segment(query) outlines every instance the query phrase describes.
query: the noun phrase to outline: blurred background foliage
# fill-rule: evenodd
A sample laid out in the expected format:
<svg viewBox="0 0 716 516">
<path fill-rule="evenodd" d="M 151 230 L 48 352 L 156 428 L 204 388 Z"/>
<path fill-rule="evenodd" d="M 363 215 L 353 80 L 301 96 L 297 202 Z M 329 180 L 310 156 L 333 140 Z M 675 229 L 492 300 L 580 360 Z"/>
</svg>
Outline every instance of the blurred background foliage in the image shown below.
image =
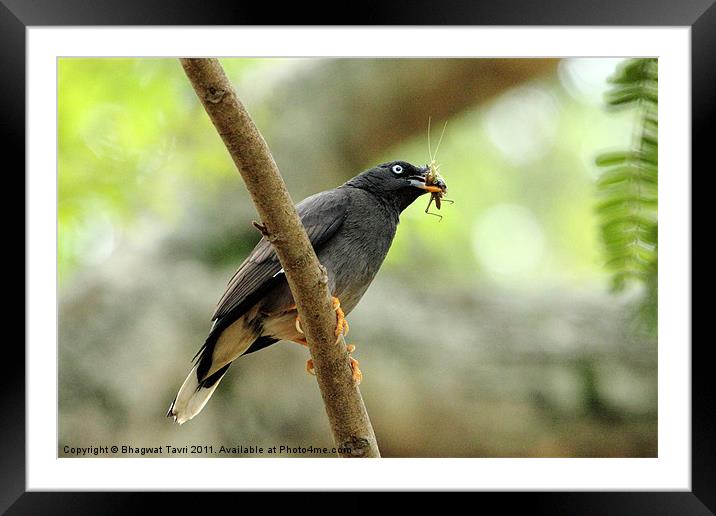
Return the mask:
<svg viewBox="0 0 716 516">
<path fill-rule="evenodd" d="M 645 287 L 637 283 L 611 293 L 612 272 L 602 239 L 599 180 L 608 176 L 595 165 L 596 156 L 628 147 L 643 111 L 639 105 L 609 113 L 605 106 L 606 79 L 621 62 L 612 59 L 222 59 L 223 66 L 268 141 L 295 201 L 335 186 L 376 163 L 397 159 L 427 163 L 427 120 L 432 117 L 434 143 L 445 120 L 449 123 L 437 158 L 455 204 L 443 204 L 441 221 L 424 213 L 428 198 L 420 199 L 402 215 L 400 229 L 382 271 L 350 318 L 351 334 L 365 377 L 361 387 L 384 456 L 657 456 L 657 321 L 637 318 Z M 60 456 L 64 445 L 115 444 L 154 446 L 163 444 L 332 445 L 315 379 L 304 374 L 305 349 L 283 342 L 239 360 L 200 416 L 179 428 L 163 417 L 209 327 L 208 319 L 230 276 L 260 237 L 249 222 L 257 217 L 234 166 L 175 59 L 60 59 L 59 64 L 59 140 L 58 211 Z"/>
</svg>

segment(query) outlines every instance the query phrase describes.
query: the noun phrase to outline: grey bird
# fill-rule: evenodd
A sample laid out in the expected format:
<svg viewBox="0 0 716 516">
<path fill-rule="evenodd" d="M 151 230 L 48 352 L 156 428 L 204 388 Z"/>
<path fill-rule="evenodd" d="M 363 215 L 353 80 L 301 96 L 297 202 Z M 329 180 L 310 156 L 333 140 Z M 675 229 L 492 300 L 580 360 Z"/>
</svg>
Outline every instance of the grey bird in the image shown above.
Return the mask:
<svg viewBox="0 0 716 516">
<path fill-rule="evenodd" d="M 392 161 L 362 172 L 339 187 L 310 196 L 295 206 L 319 260 L 327 270 L 329 287 L 339 318 L 338 332 L 345 331 L 341 325 L 344 316 L 353 310 L 373 280 L 384 260 L 396 233 L 400 213 L 422 194 L 445 191 L 444 183 L 438 186 L 426 182 L 429 166 L 419 167 L 403 161 Z M 166 414 L 180 424 L 190 420 L 200 412 L 233 362 L 240 356 L 255 352 L 281 340 L 289 340 L 305 345 L 293 298 L 275 251 L 266 238 L 262 238 L 231 279 L 212 316 L 213 324 L 203 345 L 195 356 L 195 364 Z M 360 376 L 357 361 L 351 359 L 355 377 L 359 382 Z M 306 365 L 310 371 L 310 359 Z"/>
</svg>

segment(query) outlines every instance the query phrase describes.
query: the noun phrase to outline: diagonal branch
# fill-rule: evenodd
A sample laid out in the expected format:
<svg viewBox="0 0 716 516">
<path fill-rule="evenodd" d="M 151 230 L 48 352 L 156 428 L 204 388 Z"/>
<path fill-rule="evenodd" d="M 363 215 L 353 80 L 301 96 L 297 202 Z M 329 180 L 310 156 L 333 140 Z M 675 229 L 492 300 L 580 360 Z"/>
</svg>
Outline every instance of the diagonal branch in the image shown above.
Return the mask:
<svg viewBox="0 0 716 516">
<path fill-rule="evenodd" d="M 354 382 L 345 345 L 336 345 L 334 333 L 336 318 L 327 284 L 326 270 L 319 263 L 267 144 L 237 96 L 217 59 L 201 58 L 185 58 L 180 61 L 196 93 L 225 144 L 249 191 L 268 236 L 276 251 L 294 297 L 314 364 L 318 383 L 339 455 L 345 457 L 380 457 L 376 439 L 359 390 Z"/>
</svg>

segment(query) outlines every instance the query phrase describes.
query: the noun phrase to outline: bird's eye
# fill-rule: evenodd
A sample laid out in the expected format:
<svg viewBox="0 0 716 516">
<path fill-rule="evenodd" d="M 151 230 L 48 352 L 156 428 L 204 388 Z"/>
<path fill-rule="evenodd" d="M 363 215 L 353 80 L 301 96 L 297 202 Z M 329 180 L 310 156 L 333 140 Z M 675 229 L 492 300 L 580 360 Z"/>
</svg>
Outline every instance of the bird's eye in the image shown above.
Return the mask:
<svg viewBox="0 0 716 516">
<path fill-rule="evenodd" d="M 391 169 L 393 173 L 397 174 L 401 174 L 403 171 L 403 167 L 400 165 L 394 165 Z"/>
</svg>

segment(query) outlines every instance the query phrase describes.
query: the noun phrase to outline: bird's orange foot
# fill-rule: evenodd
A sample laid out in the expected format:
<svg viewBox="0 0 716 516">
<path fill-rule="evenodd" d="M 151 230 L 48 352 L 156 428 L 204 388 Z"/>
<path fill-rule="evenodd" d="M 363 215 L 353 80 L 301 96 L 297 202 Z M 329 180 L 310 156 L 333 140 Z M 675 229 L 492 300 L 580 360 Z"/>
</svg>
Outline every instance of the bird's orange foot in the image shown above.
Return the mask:
<svg viewBox="0 0 716 516">
<path fill-rule="evenodd" d="M 353 378 L 357 385 L 361 384 L 362 378 L 362 373 L 359 367 L 359 361 L 349 356 L 350 364 L 353 376 Z M 315 369 L 313 359 L 309 358 L 306 363 L 306 369 L 307 373 L 315 376 Z M 355 351 L 356 347 L 352 344 L 346 345 L 346 349 L 349 354 Z"/>
<path fill-rule="evenodd" d="M 345 317 L 345 314 L 341 308 L 339 299 L 335 297 L 332 297 L 333 308 L 336 313 L 336 320 L 337 318 L 335 333 L 337 340 L 341 335 L 346 336 L 349 331 L 349 325 Z M 305 333 L 302 329 L 299 315 L 297 315 L 295 321 L 295 327 L 298 333 L 303 334 Z"/>
<path fill-rule="evenodd" d="M 346 336 L 349 331 L 349 325 L 345 317 L 345 314 L 341 308 L 339 299 L 336 297 L 332 297 L 333 307 L 336 312 L 336 316 L 337 322 L 336 324 L 335 335 L 338 339 L 341 335 Z"/>
</svg>

